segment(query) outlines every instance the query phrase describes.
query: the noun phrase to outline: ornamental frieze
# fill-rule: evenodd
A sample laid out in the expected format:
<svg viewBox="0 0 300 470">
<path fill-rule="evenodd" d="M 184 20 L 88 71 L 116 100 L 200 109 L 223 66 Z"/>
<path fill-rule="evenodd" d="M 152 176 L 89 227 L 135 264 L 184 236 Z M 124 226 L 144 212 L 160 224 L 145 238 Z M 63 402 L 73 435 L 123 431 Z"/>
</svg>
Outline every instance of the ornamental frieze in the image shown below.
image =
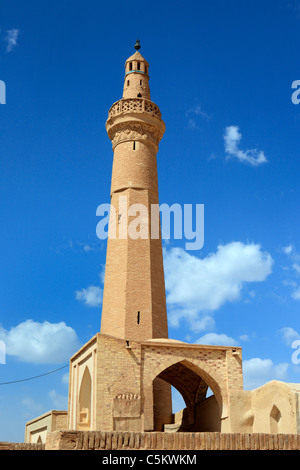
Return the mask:
<svg viewBox="0 0 300 470">
<path fill-rule="evenodd" d="M 109 137 L 112 142 L 113 148 L 120 143 L 126 141 L 144 141 L 153 145 L 157 148 L 162 137 L 162 133 L 155 127 L 147 123 L 124 122 L 117 124 L 111 128 L 109 133 Z"/>
</svg>

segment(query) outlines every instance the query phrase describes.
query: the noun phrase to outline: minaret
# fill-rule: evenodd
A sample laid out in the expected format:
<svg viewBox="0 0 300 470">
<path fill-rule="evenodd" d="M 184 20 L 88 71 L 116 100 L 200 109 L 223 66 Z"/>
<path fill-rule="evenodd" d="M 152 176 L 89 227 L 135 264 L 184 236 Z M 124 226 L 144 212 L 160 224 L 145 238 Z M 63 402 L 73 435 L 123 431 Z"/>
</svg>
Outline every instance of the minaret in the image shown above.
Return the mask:
<svg viewBox="0 0 300 470">
<path fill-rule="evenodd" d="M 135 46 L 136 52 L 126 60 L 123 97 L 110 108 L 106 128 L 114 152 L 111 187 L 111 206 L 116 210 L 111 212 L 107 250 L 101 326 L 101 333 L 128 340 L 142 341 L 154 338 L 168 338 L 166 303 L 161 236 L 157 226 L 151 236 L 153 225 L 151 221 L 151 205 L 159 205 L 156 153 L 165 129 L 158 106 L 151 101 L 149 83 L 149 64 L 139 52 L 140 45 L 138 40 Z M 128 228 L 139 221 L 141 222 L 133 238 Z M 148 217 L 136 209 L 142 205 L 147 211 Z"/>
</svg>

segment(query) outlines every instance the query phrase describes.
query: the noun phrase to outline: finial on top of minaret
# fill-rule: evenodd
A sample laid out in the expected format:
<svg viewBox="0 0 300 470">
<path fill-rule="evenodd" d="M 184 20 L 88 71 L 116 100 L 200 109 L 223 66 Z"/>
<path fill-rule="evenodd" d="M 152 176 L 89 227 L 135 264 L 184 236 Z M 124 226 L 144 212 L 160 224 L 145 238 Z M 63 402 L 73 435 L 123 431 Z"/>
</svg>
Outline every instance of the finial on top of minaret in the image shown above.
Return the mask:
<svg viewBox="0 0 300 470">
<path fill-rule="evenodd" d="M 137 39 L 134 47 L 137 51 L 141 48 L 139 39 Z"/>
</svg>

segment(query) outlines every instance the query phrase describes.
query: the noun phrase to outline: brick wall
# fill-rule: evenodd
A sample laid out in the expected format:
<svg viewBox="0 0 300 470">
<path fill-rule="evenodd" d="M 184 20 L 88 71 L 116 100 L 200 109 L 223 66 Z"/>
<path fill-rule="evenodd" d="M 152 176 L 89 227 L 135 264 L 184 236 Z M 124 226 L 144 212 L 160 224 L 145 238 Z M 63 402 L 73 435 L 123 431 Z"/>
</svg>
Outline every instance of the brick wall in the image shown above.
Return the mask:
<svg viewBox="0 0 300 470">
<path fill-rule="evenodd" d="M 20 443 L 0 442 L 0 450 L 45 450 L 45 444 Z"/>
<path fill-rule="evenodd" d="M 117 432 L 86 431 L 58 431 L 48 434 L 46 444 L 33 444 L 0 442 L 0 450 L 168 450 L 172 451 L 189 450 L 300 450 L 300 435 L 286 434 L 282 434 L 236 433 L 232 434 L 218 433 L 151 433 Z"/>
<path fill-rule="evenodd" d="M 181 450 L 300 450 L 300 435 L 284 434 L 261 434 L 255 433 L 251 434 L 241 433 L 230 434 L 220 433 L 155 433 L 124 432 L 78 431 L 58 431 L 53 433 L 48 434 L 45 449 L 49 450 L 160 450 L 180 451 Z"/>
</svg>

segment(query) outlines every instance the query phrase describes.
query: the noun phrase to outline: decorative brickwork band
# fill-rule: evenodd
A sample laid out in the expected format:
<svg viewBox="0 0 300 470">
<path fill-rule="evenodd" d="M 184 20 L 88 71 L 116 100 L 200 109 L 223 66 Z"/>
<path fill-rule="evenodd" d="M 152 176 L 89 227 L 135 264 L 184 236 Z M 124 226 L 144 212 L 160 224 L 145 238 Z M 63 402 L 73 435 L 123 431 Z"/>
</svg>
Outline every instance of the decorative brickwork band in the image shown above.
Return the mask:
<svg viewBox="0 0 300 470">
<path fill-rule="evenodd" d="M 157 149 L 160 141 L 162 137 L 162 133 L 155 127 L 151 125 L 146 123 L 132 122 L 122 122 L 117 124 L 110 129 L 109 136 L 112 142 L 113 149 L 120 143 L 128 141 L 143 141 L 144 143 L 148 143 L 152 145 Z"/>
<path fill-rule="evenodd" d="M 161 113 L 158 106 L 150 100 L 143 99 L 139 98 L 134 99 L 130 98 L 131 99 L 122 99 L 113 104 L 108 113 L 109 118 L 117 115 L 122 113 L 137 112 L 141 112 L 139 113 L 145 112 L 150 114 L 160 119 L 161 119 Z"/>
</svg>

